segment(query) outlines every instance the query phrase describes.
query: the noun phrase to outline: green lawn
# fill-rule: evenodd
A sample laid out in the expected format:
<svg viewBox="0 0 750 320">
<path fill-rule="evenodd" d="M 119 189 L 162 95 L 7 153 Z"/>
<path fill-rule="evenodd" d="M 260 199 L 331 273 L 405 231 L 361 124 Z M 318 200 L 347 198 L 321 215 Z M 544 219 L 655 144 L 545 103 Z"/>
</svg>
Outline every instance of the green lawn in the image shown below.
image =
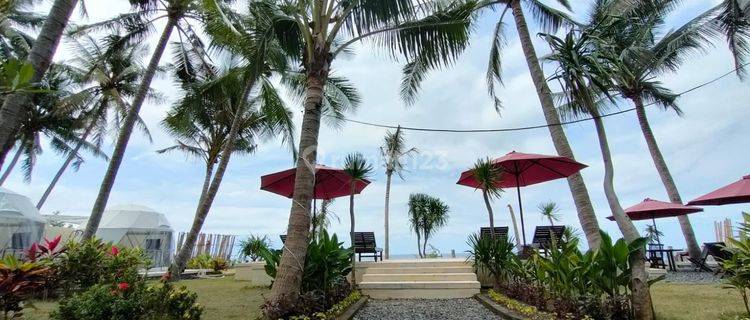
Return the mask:
<svg viewBox="0 0 750 320">
<path fill-rule="evenodd" d="M 198 301 L 205 309 L 202 319 L 209 320 L 234 319 L 255 319 L 260 313 L 259 306 L 263 303 L 263 299 L 262 295 L 270 291 L 265 288 L 250 287 L 248 282 L 233 281 L 233 276 L 219 279 L 207 279 L 185 280 L 178 282 L 176 286 L 185 286 L 198 294 Z M 35 302 L 34 304 L 37 310 L 29 309 L 25 310 L 26 319 L 35 320 L 47 320 L 49 312 L 55 308 L 56 303 L 52 302 Z"/>
<path fill-rule="evenodd" d="M 722 288 L 720 284 L 687 284 L 657 283 L 652 288 L 652 297 L 657 315 L 657 319 L 661 320 L 714 319 L 719 319 L 722 313 L 731 312 L 743 312 L 744 308 L 741 297 L 736 291 Z"/>
<path fill-rule="evenodd" d="M 735 291 L 721 288 L 718 284 L 684 284 L 658 283 L 652 289 L 652 295 L 659 320 L 718 319 L 722 313 L 731 312 L 742 312 L 744 308 L 740 297 Z M 205 309 L 203 319 L 209 320 L 230 319 L 255 319 L 259 314 L 259 308 L 263 299 L 262 295 L 268 293 L 268 288 L 250 288 L 247 282 L 234 281 L 232 277 L 218 279 L 182 280 L 177 285 L 183 285 L 198 293 L 199 302 Z M 26 310 L 26 319 L 41 320 L 47 319 L 47 315 L 55 306 L 55 302 L 35 302 L 36 310 Z"/>
</svg>

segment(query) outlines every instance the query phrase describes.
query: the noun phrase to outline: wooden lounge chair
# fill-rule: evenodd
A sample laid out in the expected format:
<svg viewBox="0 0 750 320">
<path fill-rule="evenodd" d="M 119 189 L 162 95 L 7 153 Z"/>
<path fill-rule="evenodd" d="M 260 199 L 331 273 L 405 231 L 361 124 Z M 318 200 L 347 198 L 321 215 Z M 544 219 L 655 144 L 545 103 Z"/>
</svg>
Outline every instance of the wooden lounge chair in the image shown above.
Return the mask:
<svg viewBox="0 0 750 320">
<path fill-rule="evenodd" d="M 532 246 L 533 246 L 541 250 L 546 250 L 552 247 L 552 243 L 551 238 L 553 234 L 558 245 L 562 242 L 562 236 L 565 230 L 565 226 L 537 226 L 535 230 L 532 242 Z"/>
<path fill-rule="evenodd" d="M 280 237 L 282 244 L 284 244 L 286 240 L 287 236 L 288 235 L 281 235 L 278 237 Z"/>
<path fill-rule="evenodd" d="M 730 251 L 724 250 L 725 244 L 724 242 L 712 242 L 710 243 L 705 243 L 702 250 L 700 259 L 696 260 L 696 259 L 689 258 L 689 260 L 696 266 L 696 270 L 718 273 L 721 269 L 719 268 L 713 269 L 706 264 L 706 261 L 709 255 L 713 257 L 716 262 L 720 264 L 724 261 L 732 258 L 732 254 Z"/>
<path fill-rule="evenodd" d="M 358 256 L 358 260 L 361 261 L 362 256 L 375 258 L 374 259 L 376 263 L 378 259 L 383 260 L 382 249 L 376 247 L 376 242 L 374 232 L 354 232 L 354 251 Z"/>
<path fill-rule="evenodd" d="M 507 239 L 508 237 L 509 228 L 506 226 L 503 226 L 499 227 L 494 227 L 494 229 L 495 237 L 499 238 L 503 238 Z M 481 227 L 480 230 L 480 238 L 490 237 L 492 232 L 490 227 Z"/>
</svg>

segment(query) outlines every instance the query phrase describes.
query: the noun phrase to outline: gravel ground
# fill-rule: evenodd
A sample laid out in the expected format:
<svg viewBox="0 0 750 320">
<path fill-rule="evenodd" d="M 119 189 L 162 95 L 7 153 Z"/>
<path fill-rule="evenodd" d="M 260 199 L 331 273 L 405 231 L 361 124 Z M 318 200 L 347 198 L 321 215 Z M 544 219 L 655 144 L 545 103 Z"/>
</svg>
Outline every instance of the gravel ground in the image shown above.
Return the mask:
<svg viewBox="0 0 750 320">
<path fill-rule="evenodd" d="M 428 300 L 374 300 L 370 299 L 364 308 L 361 309 L 354 318 L 356 320 L 372 320 L 387 319 L 410 320 L 444 319 L 448 320 L 457 319 L 502 319 L 473 299 L 450 299 Z"/>
<path fill-rule="evenodd" d="M 721 278 L 719 276 L 715 276 L 713 273 L 705 272 L 681 271 L 676 272 L 668 272 L 665 279 L 663 280 L 664 282 L 679 283 L 717 283 L 721 282 Z"/>
</svg>

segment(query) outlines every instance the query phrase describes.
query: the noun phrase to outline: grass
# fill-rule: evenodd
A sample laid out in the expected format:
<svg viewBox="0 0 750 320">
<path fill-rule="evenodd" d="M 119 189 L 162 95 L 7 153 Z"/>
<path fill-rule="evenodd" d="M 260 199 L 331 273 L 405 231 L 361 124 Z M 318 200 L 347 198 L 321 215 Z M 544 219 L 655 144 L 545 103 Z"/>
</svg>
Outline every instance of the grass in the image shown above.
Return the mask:
<svg viewBox="0 0 750 320">
<path fill-rule="evenodd" d="M 744 312 L 743 301 L 736 291 L 722 288 L 720 284 L 691 284 L 659 283 L 652 288 L 652 296 L 659 320 L 720 319 L 722 314 L 728 313 L 737 314 Z M 263 301 L 262 295 L 268 293 L 269 289 L 249 287 L 248 282 L 235 281 L 232 277 L 216 279 L 207 279 L 185 280 L 178 282 L 178 286 L 184 285 L 198 294 L 200 304 L 205 307 L 203 319 L 208 320 L 231 319 L 255 319 L 260 313 L 259 307 Z M 46 320 L 49 312 L 55 308 L 56 302 L 35 302 L 37 310 L 29 309 L 25 311 L 26 319 L 37 320 Z"/>
<path fill-rule="evenodd" d="M 234 319 L 254 319 L 261 313 L 259 308 L 263 302 L 263 295 L 270 291 L 266 288 L 249 287 L 249 282 L 234 281 L 233 277 L 226 277 L 217 279 L 206 279 L 184 280 L 177 283 L 176 286 L 185 286 L 198 294 L 198 301 L 205 309 L 202 319 L 207 320 Z M 48 320 L 48 315 L 56 306 L 56 302 L 34 302 L 34 306 L 38 309 L 24 309 L 25 319 L 34 320 Z"/>
<path fill-rule="evenodd" d="M 664 320 L 720 319 L 720 316 L 724 313 L 744 313 L 744 308 L 741 296 L 734 290 L 722 288 L 720 284 L 691 284 L 657 283 L 652 288 L 652 297 L 657 315 L 657 319 Z"/>
</svg>

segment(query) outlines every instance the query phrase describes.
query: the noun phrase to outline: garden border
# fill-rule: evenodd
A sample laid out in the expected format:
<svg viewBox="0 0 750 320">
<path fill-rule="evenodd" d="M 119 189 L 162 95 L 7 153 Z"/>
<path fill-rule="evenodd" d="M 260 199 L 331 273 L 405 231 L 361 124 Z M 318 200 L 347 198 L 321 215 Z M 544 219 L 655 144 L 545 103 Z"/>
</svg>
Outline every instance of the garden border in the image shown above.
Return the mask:
<svg viewBox="0 0 750 320">
<path fill-rule="evenodd" d="M 522 316 L 515 312 L 499 304 L 494 301 L 485 293 L 479 293 L 474 296 L 474 298 L 491 311 L 496 314 L 509 319 L 514 320 L 524 320 L 528 318 Z"/>
<path fill-rule="evenodd" d="M 362 296 L 362 297 L 354 303 L 349 306 L 343 313 L 336 317 L 336 320 L 351 320 L 361 308 L 365 306 L 369 299 L 369 296 L 363 295 Z"/>
</svg>

